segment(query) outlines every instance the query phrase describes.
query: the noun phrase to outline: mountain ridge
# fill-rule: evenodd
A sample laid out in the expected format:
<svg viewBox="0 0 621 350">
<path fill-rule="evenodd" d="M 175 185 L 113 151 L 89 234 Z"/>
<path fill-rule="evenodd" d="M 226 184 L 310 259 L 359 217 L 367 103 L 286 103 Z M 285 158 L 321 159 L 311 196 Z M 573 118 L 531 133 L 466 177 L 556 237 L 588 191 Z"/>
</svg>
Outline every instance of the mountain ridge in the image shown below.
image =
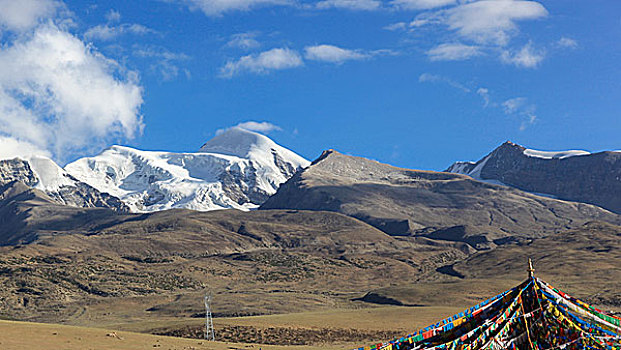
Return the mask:
<svg viewBox="0 0 621 350">
<path fill-rule="evenodd" d="M 118 211 L 148 212 L 176 208 L 184 208 L 201 211 L 230 208 L 242 210 L 252 210 L 259 207 L 298 171 L 321 162 L 336 151 L 327 150 L 311 163 L 290 150 L 280 146 L 264 135 L 236 127 L 225 130 L 203 144 L 197 152 L 145 151 L 118 145 L 111 146 L 98 155 L 79 159 L 62 168 L 46 157 L 32 156 L 23 160 L 0 160 L 0 182 L 19 180 L 46 193 L 58 203 L 79 207 L 108 207 Z M 456 162 L 444 171 L 469 176 L 475 180 L 512 187 L 540 196 L 593 204 L 620 213 L 621 207 L 621 177 L 621 151 L 606 151 L 594 153 L 578 150 L 552 152 L 532 150 L 508 141 L 477 162 Z M 573 174 L 565 174 L 570 167 Z M 396 226 L 408 224 L 400 221 Z"/>
<path fill-rule="evenodd" d="M 532 150 L 508 141 L 495 149 L 477 162 L 456 162 L 446 169 L 447 172 L 469 175 L 475 179 L 514 187 L 529 192 L 537 194 L 543 194 L 561 199 L 593 204 L 621 214 L 621 151 L 604 151 L 593 153 L 577 150 L 553 152 Z"/>
<path fill-rule="evenodd" d="M 106 207 L 123 212 L 148 212 L 176 208 L 184 208 L 202 211 L 231 208 L 242 210 L 253 210 L 275 192 L 279 185 L 300 169 L 307 166 L 310 162 L 293 152 L 277 144 L 266 136 L 234 126 L 206 142 L 197 152 L 144 151 L 125 146 L 115 145 L 109 147 L 97 156 L 80 158 L 62 168 L 49 158 L 38 156 L 0 160 L 0 184 L 16 180 L 46 193 L 58 203 L 78 207 Z"/>
<path fill-rule="evenodd" d="M 146 212 L 177 208 L 184 208 L 196 210 L 209 210 L 231 208 L 242 210 L 254 209 L 275 192 L 280 183 L 284 182 L 298 170 L 308 165 L 308 161 L 291 151 L 277 144 L 266 136 L 240 128 L 231 128 L 206 143 L 196 152 L 180 153 L 157 151 L 144 151 L 122 146 L 112 146 L 97 156 L 79 159 L 64 168 L 75 177 L 102 191 L 108 192 L 124 201 L 135 212 Z"/>
<path fill-rule="evenodd" d="M 568 202 L 538 196 L 513 188 L 477 181 L 466 175 L 443 172 L 424 171 L 399 168 L 363 158 L 348 156 L 331 150 L 325 152 L 307 168 L 297 173 L 280 187 L 277 193 L 268 199 L 259 209 L 287 209 L 336 211 L 359 219 L 392 235 L 425 235 L 431 237 L 454 237 L 483 249 L 513 236 L 535 236 L 596 219 L 617 223 L 619 219 L 618 215 L 588 204 Z"/>
<path fill-rule="evenodd" d="M 46 157 L 40 156 L 30 156 L 32 157 L 6 159 L 0 160 L 0 185 L 18 181 L 27 186 L 41 191 L 45 193 L 56 203 L 75 207 L 88 208 L 100 207 L 112 209 L 121 212 L 126 212 L 130 210 L 124 203 L 117 198 L 105 192 L 101 192 L 88 184 L 77 179 L 60 167 L 52 160 Z"/>
</svg>

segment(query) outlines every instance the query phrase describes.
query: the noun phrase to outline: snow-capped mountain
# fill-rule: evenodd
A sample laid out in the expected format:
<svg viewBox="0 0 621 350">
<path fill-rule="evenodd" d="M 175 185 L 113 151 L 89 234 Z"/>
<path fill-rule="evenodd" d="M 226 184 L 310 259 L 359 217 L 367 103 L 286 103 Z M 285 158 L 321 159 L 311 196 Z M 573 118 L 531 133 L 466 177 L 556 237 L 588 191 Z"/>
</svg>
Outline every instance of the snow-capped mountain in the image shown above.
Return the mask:
<svg viewBox="0 0 621 350">
<path fill-rule="evenodd" d="M 101 192 L 85 183 L 80 181 L 72 176 L 50 159 L 42 156 L 32 156 L 28 157 L 0 160 L 0 185 L 5 185 L 15 181 L 21 182 L 27 186 L 38 189 L 44 192 L 53 200 L 57 203 L 77 207 L 105 207 L 124 212 L 130 210 L 127 206 L 117 198 L 105 193 Z"/>
<path fill-rule="evenodd" d="M 128 147 L 114 146 L 95 157 L 83 158 L 67 165 L 64 169 L 73 176 L 99 190 L 119 198 L 135 212 L 154 211 L 175 208 L 184 208 L 198 210 L 209 210 L 229 208 L 248 210 L 256 208 L 278 189 L 279 185 L 283 183 L 297 171 L 309 165 L 308 161 L 291 151 L 277 144 L 266 136 L 240 128 L 231 128 L 206 143 L 195 153 L 179 153 L 136 150 Z"/>
<path fill-rule="evenodd" d="M 583 202 L 597 205 L 621 214 L 621 151 L 609 151 L 594 153 L 579 150 L 559 151 L 540 151 L 526 148 L 511 142 L 506 142 L 477 162 L 456 162 L 445 171 L 468 175 L 478 180 L 511 186 L 537 194 L 542 194 L 562 199 Z"/>
</svg>

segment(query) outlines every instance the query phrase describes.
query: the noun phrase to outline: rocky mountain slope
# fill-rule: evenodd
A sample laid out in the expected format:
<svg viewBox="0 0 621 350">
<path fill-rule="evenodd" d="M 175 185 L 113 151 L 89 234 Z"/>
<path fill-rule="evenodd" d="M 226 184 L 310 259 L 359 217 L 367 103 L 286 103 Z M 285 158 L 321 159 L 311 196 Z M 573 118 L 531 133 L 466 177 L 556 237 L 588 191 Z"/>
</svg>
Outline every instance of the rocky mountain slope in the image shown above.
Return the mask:
<svg viewBox="0 0 621 350">
<path fill-rule="evenodd" d="M 229 208 L 244 210 L 256 208 L 275 192 L 280 184 L 284 182 L 298 170 L 307 166 L 309 162 L 291 151 L 275 143 L 266 136 L 239 128 L 231 128 L 206 143 L 195 153 L 182 153 L 142 151 L 126 147 L 114 146 L 95 157 L 80 159 L 66 166 L 65 170 L 73 176 L 99 190 L 119 198 L 135 212 L 146 212 L 177 208 L 184 208 L 204 211 L 209 210 Z"/>
<path fill-rule="evenodd" d="M 297 174 L 280 187 L 277 193 L 262 204 L 261 209 L 294 209 L 334 211 L 355 217 L 370 224 L 391 235 L 404 235 L 415 234 L 437 239 L 466 242 L 479 249 L 486 249 L 522 237 L 535 237 L 578 225 L 596 219 L 612 222 L 619 222 L 619 216 L 592 205 L 562 201 L 533 195 L 516 189 L 477 181 L 468 176 L 456 174 L 403 169 L 362 158 L 349 156 L 331 150 L 326 152 L 310 166 Z"/>
<path fill-rule="evenodd" d="M 507 141 L 478 162 L 459 162 L 450 166 L 446 171 L 468 175 L 479 180 L 496 182 L 531 192 L 549 195 L 561 199 L 594 204 L 617 213 L 621 213 L 621 152 L 600 152 L 592 154 L 584 151 L 571 151 L 549 152 L 532 150 Z"/>
<path fill-rule="evenodd" d="M 99 207 L 110 208 L 122 212 L 130 210 L 124 203 L 117 198 L 106 193 L 100 191 L 85 183 L 80 181 L 61 168 L 52 160 L 48 158 L 40 156 L 34 156 L 23 159 L 19 158 L 0 160 L 0 186 L 4 186 L 16 181 L 20 182 L 25 185 L 43 192 L 55 203 L 76 207 L 87 208 Z"/>
<path fill-rule="evenodd" d="M 120 212 L 107 208 L 79 208 L 58 203 L 55 199 L 38 189 L 29 186 L 20 181 L 13 181 L 0 185 L 0 245 L 13 245 L 30 243 L 44 236 L 63 233 L 69 230 L 79 230 L 84 233 L 92 228 L 119 217 L 123 217 Z"/>
</svg>

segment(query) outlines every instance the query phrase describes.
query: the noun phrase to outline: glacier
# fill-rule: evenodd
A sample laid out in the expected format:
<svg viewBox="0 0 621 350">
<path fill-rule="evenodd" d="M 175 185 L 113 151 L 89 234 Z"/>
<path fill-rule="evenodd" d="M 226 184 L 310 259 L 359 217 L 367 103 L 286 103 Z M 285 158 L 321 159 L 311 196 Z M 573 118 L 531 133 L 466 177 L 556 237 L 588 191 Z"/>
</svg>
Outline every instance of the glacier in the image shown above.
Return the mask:
<svg viewBox="0 0 621 350">
<path fill-rule="evenodd" d="M 183 208 L 204 211 L 220 209 L 228 209 L 251 210 L 256 208 L 270 196 L 275 193 L 278 187 L 298 171 L 308 166 L 310 162 L 297 154 L 279 145 L 264 135 L 237 127 L 233 127 L 221 133 L 206 143 L 196 152 L 180 153 L 156 151 L 144 151 L 122 146 L 113 146 L 96 156 L 79 159 L 67 165 L 64 169 L 68 174 L 100 191 L 118 198 L 126 204 L 132 212 L 147 212 L 178 208 Z"/>
</svg>

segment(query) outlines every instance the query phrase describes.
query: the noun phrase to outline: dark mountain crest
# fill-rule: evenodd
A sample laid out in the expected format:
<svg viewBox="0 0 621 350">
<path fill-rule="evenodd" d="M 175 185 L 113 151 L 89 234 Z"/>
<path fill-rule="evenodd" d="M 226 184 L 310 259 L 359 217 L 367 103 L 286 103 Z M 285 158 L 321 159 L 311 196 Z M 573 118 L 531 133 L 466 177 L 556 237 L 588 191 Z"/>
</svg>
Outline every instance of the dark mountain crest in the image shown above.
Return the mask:
<svg viewBox="0 0 621 350">
<path fill-rule="evenodd" d="M 311 166 L 317 164 L 328 157 L 329 156 L 335 153 L 339 153 L 332 149 L 327 149 L 329 150 L 324 150 L 320 156 L 311 163 Z"/>
<path fill-rule="evenodd" d="M 509 147 L 514 148 L 518 148 L 523 150 L 526 149 L 526 148 L 509 140 L 506 141 L 497 148 Z"/>
<path fill-rule="evenodd" d="M 512 142 L 507 141 L 477 162 L 456 162 L 445 171 L 469 175 L 478 180 L 487 181 L 494 181 L 529 192 L 551 196 L 561 199 L 593 204 L 621 214 L 621 152 L 616 151 L 605 151 L 594 153 L 583 151 L 565 151 L 553 152 L 532 150 Z"/>
</svg>

